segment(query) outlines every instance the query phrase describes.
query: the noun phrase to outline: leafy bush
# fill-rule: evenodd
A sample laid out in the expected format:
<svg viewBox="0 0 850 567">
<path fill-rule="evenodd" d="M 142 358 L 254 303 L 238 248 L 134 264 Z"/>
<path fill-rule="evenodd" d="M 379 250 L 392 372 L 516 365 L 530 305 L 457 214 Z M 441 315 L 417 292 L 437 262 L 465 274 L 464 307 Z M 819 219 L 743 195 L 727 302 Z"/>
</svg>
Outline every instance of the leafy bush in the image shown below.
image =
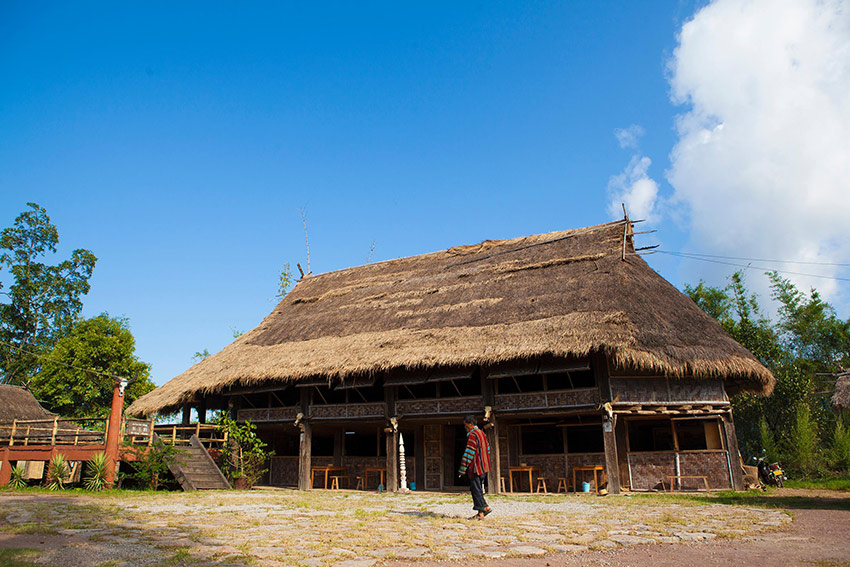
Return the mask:
<svg viewBox="0 0 850 567">
<path fill-rule="evenodd" d="M 833 469 L 839 471 L 846 473 L 850 472 L 850 428 L 845 422 L 845 420 L 840 418 L 836 422 L 830 453 L 830 464 Z"/>
<path fill-rule="evenodd" d="M 789 458 L 788 467 L 792 470 L 796 470 L 802 478 L 810 478 L 818 472 L 820 460 L 818 431 L 815 423 L 811 418 L 811 413 L 807 404 L 801 402 L 797 408 L 795 421 L 790 433 L 790 438 L 787 444 L 786 454 Z"/>
<path fill-rule="evenodd" d="M 255 431 L 256 427 L 247 420 L 244 425 L 238 423 L 223 413 L 217 420 L 218 426 L 227 434 L 228 444 L 222 451 L 219 464 L 223 472 L 231 482 L 238 478 L 242 478 L 244 483 L 249 487 L 254 485 L 268 469 L 266 468 L 267 459 L 274 453 L 265 451 L 267 444 L 258 437 Z"/>
<path fill-rule="evenodd" d="M 11 475 L 10 480 L 8 486 L 15 489 L 25 488 L 27 486 L 26 477 L 26 471 L 23 465 L 17 464 L 11 471 Z"/>
<path fill-rule="evenodd" d="M 107 487 L 106 481 L 109 463 L 107 455 L 103 452 L 97 452 L 87 464 L 87 472 L 84 483 L 86 489 L 92 491 L 100 491 Z"/>
<path fill-rule="evenodd" d="M 64 489 L 65 478 L 70 475 L 70 469 L 68 463 L 62 454 L 56 454 L 49 461 L 46 479 L 46 485 L 49 490 L 54 491 Z"/>
<path fill-rule="evenodd" d="M 133 455 L 135 459 L 132 463 L 132 471 L 126 475 L 141 485 L 151 490 L 157 490 L 160 480 L 160 476 L 164 476 L 168 469 L 169 463 L 177 462 L 182 464 L 179 458 L 185 451 L 164 442 L 157 438 L 148 446 L 143 447 L 127 445 L 127 452 Z"/>
</svg>

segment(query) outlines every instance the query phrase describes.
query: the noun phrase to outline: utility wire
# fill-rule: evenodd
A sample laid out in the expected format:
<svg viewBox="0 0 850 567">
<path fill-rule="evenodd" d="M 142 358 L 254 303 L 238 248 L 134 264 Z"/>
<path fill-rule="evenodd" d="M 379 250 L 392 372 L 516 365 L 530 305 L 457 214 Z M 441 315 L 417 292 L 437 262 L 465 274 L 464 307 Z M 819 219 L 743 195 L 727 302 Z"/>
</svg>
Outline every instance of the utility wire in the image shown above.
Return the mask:
<svg viewBox="0 0 850 567">
<path fill-rule="evenodd" d="M 713 258 L 731 260 L 740 260 L 754 262 L 788 263 L 793 264 L 817 265 L 847 267 L 850 267 L 850 263 L 813 262 L 809 261 L 785 260 L 756 258 L 736 257 L 716 255 L 685 252 L 680 252 L 658 251 L 664 253 L 682 256 L 687 256 Z"/>
<path fill-rule="evenodd" d="M 65 367 L 113 379 L 120 378 L 126 378 L 88 368 L 79 367 L 55 360 L 51 361 Z M 22 352 L 38 358 L 47 358 L 49 354 L 39 354 L 26 350 L 8 342 L 0 340 L 0 344 L 2 344 Z"/>
<path fill-rule="evenodd" d="M 744 264 L 715 260 L 708 257 L 700 257 L 683 253 L 660 250 L 656 250 L 656 252 L 688 259 L 698 260 L 712 263 L 725 265 L 747 269 L 751 268 L 784 274 L 825 279 L 830 279 L 850 282 L 850 278 L 845 278 L 837 276 L 832 276 L 817 274 L 810 274 L 785 270 L 778 270 L 762 266 L 754 266 L 750 263 Z M 843 264 L 830 264 L 833 265 L 845 265 Z"/>
</svg>

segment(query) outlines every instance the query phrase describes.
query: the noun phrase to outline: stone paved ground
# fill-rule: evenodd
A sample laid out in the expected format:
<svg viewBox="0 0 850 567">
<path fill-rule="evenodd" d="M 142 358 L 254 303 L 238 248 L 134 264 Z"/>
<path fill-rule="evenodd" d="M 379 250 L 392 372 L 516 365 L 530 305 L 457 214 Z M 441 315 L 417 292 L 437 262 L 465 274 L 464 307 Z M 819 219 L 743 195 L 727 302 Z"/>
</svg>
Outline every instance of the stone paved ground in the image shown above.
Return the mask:
<svg viewBox="0 0 850 567">
<path fill-rule="evenodd" d="M 395 494 L 352 491 L 328 491 L 256 490 L 248 492 L 150 493 L 125 492 L 94 496 L 83 493 L 58 496 L 43 493 L 0 491 L 0 549 L 21 548 L 35 549 L 20 557 L 37 564 L 91 567 L 198 565 L 240 566 L 244 565 L 279 566 L 283 565 L 369 567 L 388 561 L 410 559 L 421 561 L 529 557 L 553 553 L 572 553 L 654 543 L 659 544 L 741 537 L 781 527 L 791 520 L 783 511 L 714 504 L 708 499 L 661 496 L 523 495 L 500 495 L 489 498 L 495 512 L 483 521 L 467 520 L 472 513 L 469 495 L 423 493 Z"/>
</svg>

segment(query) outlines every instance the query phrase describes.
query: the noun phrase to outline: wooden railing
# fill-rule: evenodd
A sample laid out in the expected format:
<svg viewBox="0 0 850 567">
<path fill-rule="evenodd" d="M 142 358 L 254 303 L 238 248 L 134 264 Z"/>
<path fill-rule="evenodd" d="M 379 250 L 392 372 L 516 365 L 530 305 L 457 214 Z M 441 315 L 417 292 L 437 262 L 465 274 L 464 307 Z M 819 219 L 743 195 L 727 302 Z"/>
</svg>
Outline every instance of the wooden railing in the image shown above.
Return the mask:
<svg viewBox="0 0 850 567">
<path fill-rule="evenodd" d="M 14 420 L 12 424 L 0 426 L 0 445 L 17 446 L 42 445 L 61 445 L 104 444 L 108 429 L 108 420 L 104 418 L 61 418 L 57 416 L 53 418 L 29 420 Z"/>
<path fill-rule="evenodd" d="M 163 442 L 173 445 L 189 445 L 192 435 L 196 435 L 205 448 L 221 448 L 227 443 L 227 431 L 222 432 L 219 427 L 213 424 L 205 424 L 197 423 L 188 425 L 164 424 L 160 424 L 154 425 L 153 432 L 155 432 Z"/>
</svg>

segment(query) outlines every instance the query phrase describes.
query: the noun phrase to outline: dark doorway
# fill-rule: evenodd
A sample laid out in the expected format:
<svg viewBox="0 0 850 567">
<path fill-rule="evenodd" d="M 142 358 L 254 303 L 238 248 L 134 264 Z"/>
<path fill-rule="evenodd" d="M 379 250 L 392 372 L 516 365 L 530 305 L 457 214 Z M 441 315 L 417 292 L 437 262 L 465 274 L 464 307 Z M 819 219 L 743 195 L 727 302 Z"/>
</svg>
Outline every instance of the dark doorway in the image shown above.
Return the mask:
<svg viewBox="0 0 850 567">
<path fill-rule="evenodd" d="M 451 431 L 451 439 L 453 439 L 453 447 L 452 451 L 453 459 L 453 466 L 450 477 L 453 481 L 452 485 L 456 487 L 469 487 L 469 480 L 467 475 L 459 477 L 457 472 L 460 467 L 463 454 L 465 450 L 467 437 L 465 429 L 463 425 L 454 425 L 446 427 Z"/>
</svg>

